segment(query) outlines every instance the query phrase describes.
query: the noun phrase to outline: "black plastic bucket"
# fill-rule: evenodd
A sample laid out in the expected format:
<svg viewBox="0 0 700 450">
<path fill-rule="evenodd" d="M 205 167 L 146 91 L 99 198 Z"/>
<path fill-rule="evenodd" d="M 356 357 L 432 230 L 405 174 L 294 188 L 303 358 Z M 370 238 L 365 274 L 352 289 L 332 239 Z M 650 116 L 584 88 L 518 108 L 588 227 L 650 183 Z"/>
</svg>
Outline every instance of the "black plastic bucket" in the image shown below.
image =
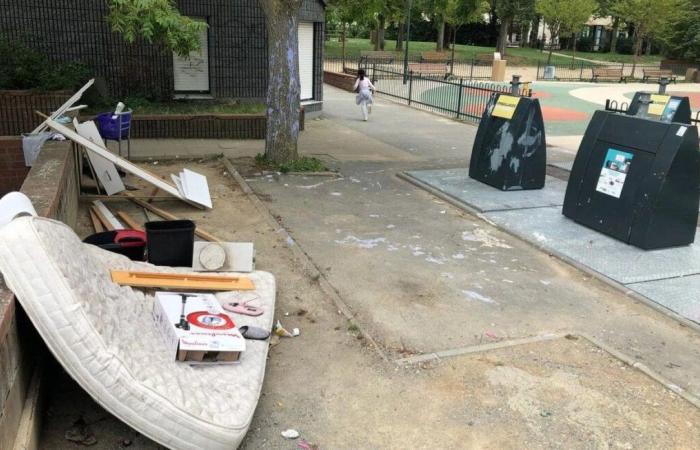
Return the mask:
<svg viewBox="0 0 700 450">
<path fill-rule="evenodd" d="M 86 237 L 83 242 L 94 245 L 106 250 L 121 254 L 135 261 L 143 261 L 146 248 L 146 232 L 135 230 L 116 230 L 97 233 Z"/>
<path fill-rule="evenodd" d="M 163 221 L 147 222 L 145 226 L 147 237 L 147 242 L 148 250 L 147 254 L 148 262 L 157 265 L 179 267 L 192 267 L 195 222 L 188 220 L 176 220 L 174 221 Z"/>
</svg>

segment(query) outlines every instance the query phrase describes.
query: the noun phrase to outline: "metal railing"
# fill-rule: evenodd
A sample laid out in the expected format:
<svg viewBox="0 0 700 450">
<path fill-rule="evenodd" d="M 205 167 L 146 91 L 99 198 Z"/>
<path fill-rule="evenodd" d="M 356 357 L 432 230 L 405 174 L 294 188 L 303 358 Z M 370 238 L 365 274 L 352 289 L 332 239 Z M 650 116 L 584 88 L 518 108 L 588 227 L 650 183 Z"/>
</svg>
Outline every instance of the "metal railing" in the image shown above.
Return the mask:
<svg viewBox="0 0 700 450">
<path fill-rule="evenodd" d="M 373 65 L 368 71 L 378 93 L 417 108 L 453 117 L 459 120 L 478 122 L 481 118 L 488 102 L 495 93 L 512 93 L 512 87 L 507 83 L 489 83 L 462 79 L 452 80 L 446 80 L 439 76 L 422 76 L 410 72 L 405 79 L 402 71 L 392 70 L 384 66 Z M 523 83 L 517 88 L 519 96 L 529 96 L 531 92 L 528 84 Z"/>
<path fill-rule="evenodd" d="M 684 81 L 686 65 L 665 63 L 663 68 L 658 64 L 609 63 L 595 63 L 573 59 L 569 64 L 549 64 L 538 62 L 536 80 L 559 81 L 618 82 L 639 81 L 651 83 L 657 83 L 659 79 L 654 76 L 649 77 L 645 76 L 645 72 L 656 72 L 662 69 L 672 71 L 673 81 Z M 594 76 L 601 70 L 611 69 L 605 76 Z M 620 77 L 613 76 L 612 72 L 618 72 Z"/>
<path fill-rule="evenodd" d="M 398 72 L 403 72 L 404 62 L 402 56 L 391 60 L 379 60 L 375 61 L 370 58 L 346 58 L 343 62 L 343 58 L 324 58 L 324 70 L 327 71 L 341 73 L 355 73 L 360 68 L 367 70 L 375 65 L 382 68 Z M 492 73 L 492 62 L 472 58 L 468 60 L 448 60 L 444 62 L 446 71 L 446 78 L 473 80 L 490 80 Z M 407 63 L 419 63 L 423 62 L 420 57 L 410 57 Z"/>
<path fill-rule="evenodd" d="M 626 114 L 629 108 L 629 104 L 627 102 L 623 102 L 619 103 L 615 100 L 610 99 L 606 99 L 605 106 L 605 110 L 618 113 Z M 698 126 L 700 126 L 700 110 L 693 113 L 691 111 L 691 124 Z"/>
</svg>

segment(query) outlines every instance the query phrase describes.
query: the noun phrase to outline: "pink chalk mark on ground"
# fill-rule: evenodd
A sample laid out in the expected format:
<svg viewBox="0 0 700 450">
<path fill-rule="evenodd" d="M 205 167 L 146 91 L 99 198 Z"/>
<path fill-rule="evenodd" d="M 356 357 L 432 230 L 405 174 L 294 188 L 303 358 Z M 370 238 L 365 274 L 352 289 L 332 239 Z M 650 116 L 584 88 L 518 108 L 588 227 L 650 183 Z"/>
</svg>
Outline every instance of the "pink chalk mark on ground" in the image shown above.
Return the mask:
<svg viewBox="0 0 700 450">
<path fill-rule="evenodd" d="M 677 96 L 685 96 L 689 97 L 691 108 L 694 110 L 700 109 L 700 92 L 668 92 L 669 94 Z"/>
<path fill-rule="evenodd" d="M 554 107 L 550 106 L 542 106 L 541 108 L 545 122 L 548 121 L 577 121 L 586 120 L 590 117 L 587 113 L 579 111 L 563 108 Z"/>
</svg>

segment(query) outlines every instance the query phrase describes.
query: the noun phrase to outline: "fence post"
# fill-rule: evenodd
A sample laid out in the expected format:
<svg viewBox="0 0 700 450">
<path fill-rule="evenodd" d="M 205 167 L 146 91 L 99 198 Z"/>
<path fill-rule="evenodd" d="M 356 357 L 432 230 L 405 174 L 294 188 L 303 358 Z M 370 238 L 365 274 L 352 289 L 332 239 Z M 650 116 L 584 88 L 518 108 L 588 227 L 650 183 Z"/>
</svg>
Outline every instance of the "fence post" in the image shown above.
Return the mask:
<svg viewBox="0 0 700 450">
<path fill-rule="evenodd" d="M 462 104 L 462 97 L 464 88 L 463 85 L 463 80 L 464 79 L 460 78 L 459 89 L 457 105 L 456 110 L 456 118 L 459 119 L 460 117 L 461 110 Z"/>
<path fill-rule="evenodd" d="M 469 77 L 470 81 L 474 79 L 473 78 L 474 62 L 475 62 L 473 57 L 472 57 L 470 70 L 470 74 Z"/>
<path fill-rule="evenodd" d="M 411 70 L 409 73 L 409 82 L 408 99 L 408 105 L 411 105 L 412 89 L 413 76 L 413 72 Z"/>
<path fill-rule="evenodd" d="M 625 63 L 623 62 L 621 65 L 621 76 L 624 78 L 625 77 L 624 72 L 625 67 Z"/>
<path fill-rule="evenodd" d="M 584 70 L 583 62 L 581 62 L 580 65 L 580 74 L 579 81 L 583 81 L 583 68 Z"/>
</svg>

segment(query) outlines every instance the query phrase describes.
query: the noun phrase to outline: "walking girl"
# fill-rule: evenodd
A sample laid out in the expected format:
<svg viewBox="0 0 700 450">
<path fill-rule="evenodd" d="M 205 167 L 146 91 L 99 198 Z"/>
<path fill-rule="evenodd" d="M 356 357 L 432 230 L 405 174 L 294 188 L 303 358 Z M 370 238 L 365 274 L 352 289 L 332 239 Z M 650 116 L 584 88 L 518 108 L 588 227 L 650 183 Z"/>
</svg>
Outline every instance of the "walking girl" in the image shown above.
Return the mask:
<svg viewBox="0 0 700 450">
<path fill-rule="evenodd" d="M 375 88 L 365 73 L 364 69 L 358 69 L 358 77 L 354 85 L 354 91 L 358 93 L 356 97 L 356 103 L 360 106 L 363 116 L 364 121 L 368 121 L 368 114 L 371 113 L 371 106 L 373 102 L 372 92 L 376 89 Z"/>
</svg>

